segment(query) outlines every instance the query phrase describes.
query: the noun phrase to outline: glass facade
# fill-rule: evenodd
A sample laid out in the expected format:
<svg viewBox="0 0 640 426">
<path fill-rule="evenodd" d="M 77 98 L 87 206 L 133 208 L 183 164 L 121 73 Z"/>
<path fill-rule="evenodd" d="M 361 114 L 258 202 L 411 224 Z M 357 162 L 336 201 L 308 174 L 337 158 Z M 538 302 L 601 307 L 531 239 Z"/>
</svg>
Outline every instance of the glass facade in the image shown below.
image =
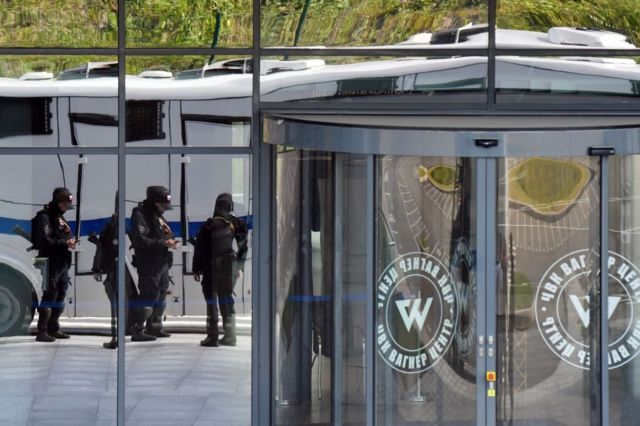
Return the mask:
<svg viewBox="0 0 640 426">
<path fill-rule="evenodd" d="M 462 1 L 406 0 L 373 1 L 279 0 L 165 1 L 161 0 L 49 1 L 0 2 L 0 354 L 0 424 L 198 425 L 329 424 L 361 425 L 632 424 L 637 416 L 640 334 L 636 315 L 640 280 L 635 251 L 637 158 L 640 153 L 638 0 L 591 2 Z"/>
</svg>

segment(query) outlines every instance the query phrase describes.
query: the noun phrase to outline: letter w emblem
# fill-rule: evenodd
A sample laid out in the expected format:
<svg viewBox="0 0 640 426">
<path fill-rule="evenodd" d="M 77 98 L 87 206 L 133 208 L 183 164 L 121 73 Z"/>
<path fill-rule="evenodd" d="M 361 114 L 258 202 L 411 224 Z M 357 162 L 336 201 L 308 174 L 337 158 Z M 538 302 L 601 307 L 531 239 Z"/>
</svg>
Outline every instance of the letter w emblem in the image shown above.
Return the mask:
<svg viewBox="0 0 640 426">
<path fill-rule="evenodd" d="M 434 298 L 428 298 L 425 303 L 421 311 L 420 310 L 421 298 L 417 298 L 413 300 L 413 304 L 410 311 L 408 309 L 412 302 L 412 300 L 400 300 L 395 302 L 408 332 L 410 330 L 412 325 L 415 321 L 420 332 L 423 327 L 431 305 Z"/>
<path fill-rule="evenodd" d="M 572 294 L 569 297 L 584 327 L 588 328 L 590 324 L 590 310 L 587 306 L 586 310 L 577 296 Z M 608 296 L 608 319 L 610 319 L 613 313 L 621 300 L 621 297 L 617 296 Z M 590 297 L 591 296 L 587 295 L 583 297 L 587 302 L 588 307 L 590 303 Z"/>
</svg>

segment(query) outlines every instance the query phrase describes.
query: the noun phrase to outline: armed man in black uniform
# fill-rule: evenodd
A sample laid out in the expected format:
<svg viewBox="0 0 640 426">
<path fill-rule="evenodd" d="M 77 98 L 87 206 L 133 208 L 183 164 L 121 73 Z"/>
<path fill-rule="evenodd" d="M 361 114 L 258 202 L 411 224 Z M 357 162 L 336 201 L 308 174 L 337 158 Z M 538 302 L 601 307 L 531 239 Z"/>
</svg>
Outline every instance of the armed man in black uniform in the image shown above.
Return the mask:
<svg viewBox="0 0 640 426">
<path fill-rule="evenodd" d="M 178 243 L 174 238 L 172 231 L 163 216 L 164 212 L 171 209 L 171 196 L 168 189 L 162 186 L 149 186 L 146 190 L 146 199 L 132 210 L 130 237 L 135 253 L 133 259 L 133 264 L 137 269 L 139 277 L 139 294 L 138 305 L 142 307 L 137 320 L 133 327 L 132 341 L 148 341 L 171 336 L 162 329 L 162 322 L 166 304 L 166 297 L 169 285 L 169 270 L 173 262 L 173 255 L 170 249 L 177 247 Z"/>
<path fill-rule="evenodd" d="M 65 212 L 73 208 L 73 196 L 67 188 L 59 187 L 53 191 L 52 199 L 32 220 L 32 242 L 34 247 L 38 252 L 38 257 L 48 258 L 48 277 L 47 282 L 43 284 L 43 294 L 38 309 L 39 317 L 37 327 L 38 333 L 35 341 L 44 342 L 52 342 L 56 339 L 68 339 L 69 335 L 60 330 L 59 318 L 64 310 L 66 293 L 70 282 L 68 271 L 71 264 L 71 250 L 76 248 L 77 242 L 72 235 L 70 226 L 63 216 Z"/>
<path fill-rule="evenodd" d="M 246 224 L 241 220 L 235 217 L 233 213 L 234 208 L 231 194 L 223 193 L 217 196 L 213 217 L 208 219 L 196 235 L 193 265 L 194 280 L 198 281 L 202 280 L 202 288 L 207 308 L 207 338 L 199 343 L 203 346 L 236 345 L 236 333 L 233 289 L 236 279 L 242 275 L 248 249 L 247 237 L 248 233 Z M 218 343 L 218 303 L 223 321 L 224 336 Z M 237 251 L 232 247 L 235 240 Z"/>
<path fill-rule="evenodd" d="M 111 218 L 105 225 L 98 236 L 92 235 L 88 239 L 96 245 L 96 250 L 93 261 L 92 270 L 95 279 L 99 282 L 103 282 L 104 286 L 105 292 L 110 302 L 111 318 L 111 341 L 102 344 L 104 348 L 111 349 L 117 349 L 117 332 L 118 298 L 117 268 L 118 252 L 118 211 L 117 192 L 115 211 Z M 125 312 L 125 324 L 128 324 L 129 318 L 129 306 L 137 300 L 137 290 L 127 267 L 125 265 L 125 301 L 127 308 Z M 103 275 L 107 275 L 106 276 L 103 281 Z"/>
</svg>

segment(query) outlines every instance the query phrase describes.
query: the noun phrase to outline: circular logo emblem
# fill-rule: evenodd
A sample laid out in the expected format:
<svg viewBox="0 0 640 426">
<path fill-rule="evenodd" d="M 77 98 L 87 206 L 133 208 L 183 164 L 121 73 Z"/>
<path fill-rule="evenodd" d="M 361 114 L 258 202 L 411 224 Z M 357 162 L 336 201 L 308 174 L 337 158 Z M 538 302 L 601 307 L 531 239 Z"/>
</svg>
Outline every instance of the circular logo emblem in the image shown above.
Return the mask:
<svg viewBox="0 0 640 426">
<path fill-rule="evenodd" d="M 378 319 L 376 332 L 378 353 L 388 365 L 398 371 L 406 373 L 418 373 L 428 370 L 440 360 L 446 352 L 454 338 L 458 314 L 456 289 L 452 277 L 447 269 L 438 259 L 423 253 L 409 253 L 399 257 L 386 267 L 378 279 L 376 299 Z"/>
<path fill-rule="evenodd" d="M 556 355 L 566 362 L 579 368 L 588 369 L 590 364 L 590 323 L 590 272 L 596 268 L 589 262 L 589 250 L 581 250 L 566 255 L 554 263 L 544 274 L 537 289 L 535 304 L 536 321 L 543 340 Z M 640 353 L 640 320 L 637 316 L 640 300 L 640 270 L 630 261 L 617 253 L 609 252 L 608 269 L 609 294 L 607 315 L 609 327 L 608 364 L 610 369 L 614 369 L 627 363 Z"/>
</svg>

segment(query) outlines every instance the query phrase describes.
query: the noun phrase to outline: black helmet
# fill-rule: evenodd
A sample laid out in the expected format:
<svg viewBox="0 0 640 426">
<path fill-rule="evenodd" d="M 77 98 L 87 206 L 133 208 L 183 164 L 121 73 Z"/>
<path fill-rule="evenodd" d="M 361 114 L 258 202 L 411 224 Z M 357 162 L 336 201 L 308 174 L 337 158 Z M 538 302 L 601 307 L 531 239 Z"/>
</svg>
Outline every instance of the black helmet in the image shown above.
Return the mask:
<svg viewBox="0 0 640 426">
<path fill-rule="evenodd" d="M 174 207 L 171 206 L 172 197 L 168 189 L 162 186 L 149 186 L 146 190 L 146 198 L 148 202 L 154 203 L 158 203 L 162 204 L 166 210 L 170 210 Z"/>
<path fill-rule="evenodd" d="M 52 202 L 57 205 L 61 203 L 68 203 L 68 210 L 73 209 L 73 196 L 70 190 L 64 187 L 58 187 L 54 189 L 52 196 Z"/>
<path fill-rule="evenodd" d="M 231 193 L 221 193 L 216 200 L 214 211 L 214 216 L 226 217 L 232 213 L 234 209 Z"/>
</svg>

